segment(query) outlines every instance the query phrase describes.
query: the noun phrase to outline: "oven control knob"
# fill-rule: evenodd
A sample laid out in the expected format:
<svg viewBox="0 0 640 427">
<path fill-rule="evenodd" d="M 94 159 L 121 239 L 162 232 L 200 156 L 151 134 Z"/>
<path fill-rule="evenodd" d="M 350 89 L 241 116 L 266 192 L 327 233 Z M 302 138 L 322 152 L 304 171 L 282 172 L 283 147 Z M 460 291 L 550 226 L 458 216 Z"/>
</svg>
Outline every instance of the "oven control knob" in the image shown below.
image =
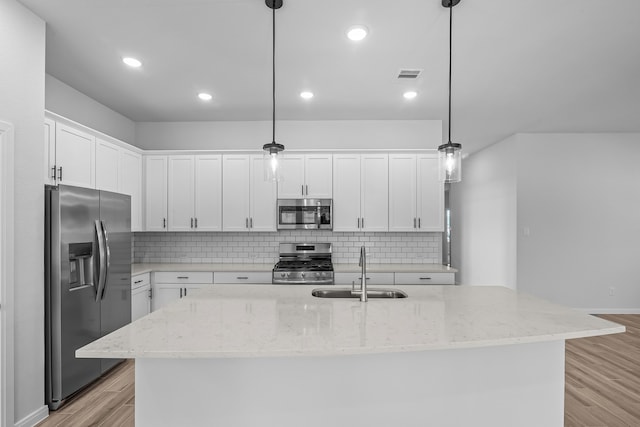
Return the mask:
<svg viewBox="0 0 640 427">
<path fill-rule="evenodd" d="M 304 278 L 305 276 L 305 272 L 301 272 L 301 277 Z"/>
<path fill-rule="evenodd" d="M 280 273 L 280 274 L 282 278 L 286 277 L 286 273 Z"/>
<path fill-rule="evenodd" d="M 316 279 L 317 278 L 321 277 L 321 273 L 317 272 L 315 274 Z"/>
</svg>

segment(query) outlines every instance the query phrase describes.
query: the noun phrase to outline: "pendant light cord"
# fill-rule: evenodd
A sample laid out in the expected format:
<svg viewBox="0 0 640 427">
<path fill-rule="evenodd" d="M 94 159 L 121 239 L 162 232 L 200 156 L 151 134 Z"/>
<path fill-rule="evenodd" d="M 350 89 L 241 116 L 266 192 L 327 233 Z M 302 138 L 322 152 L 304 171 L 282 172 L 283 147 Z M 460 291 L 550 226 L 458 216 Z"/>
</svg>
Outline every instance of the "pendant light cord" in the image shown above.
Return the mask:
<svg viewBox="0 0 640 427">
<path fill-rule="evenodd" d="M 275 144 L 275 107 L 276 103 L 275 86 L 276 82 L 275 77 L 275 24 L 275 6 L 272 10 L 272 140 Z"/>
<path fill-rule="evenodd" d="M 453 1 L 454 0 L 450 0 L 449 5 L 450 12 L 449 45 L 449 109 L 448 114 L 449 112 L 448 131 L 448 143 L 451 144 L 451 100 L 452 78 L 452 27 L 453 23 L 452 19 Z"/>
</svg>

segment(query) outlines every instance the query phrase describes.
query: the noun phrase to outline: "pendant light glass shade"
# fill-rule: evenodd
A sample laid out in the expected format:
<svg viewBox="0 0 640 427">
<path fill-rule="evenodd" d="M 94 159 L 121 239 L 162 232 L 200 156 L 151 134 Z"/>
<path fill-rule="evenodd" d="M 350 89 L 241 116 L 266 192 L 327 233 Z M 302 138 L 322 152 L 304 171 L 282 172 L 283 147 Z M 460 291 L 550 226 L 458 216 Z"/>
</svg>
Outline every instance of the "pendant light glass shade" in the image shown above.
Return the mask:
<svg viewBox="0 0 640 427">
<path fill-rule="evenodd" d="M 264 163 L 263 167 L 264 173 L 264 181 L 279 181 L 280 179 L 281 165 L 283 158 L 284 145 L 273 142 L 263 146 L 263 159 Z"/>
<path fill-rule="evenodd" d="M 462 158 L 461 153 L 461 144 L 458 144 L 449 142 L 438 147 L 438 153 L 439 175 L 439 180 L 448 183 L 460 182 L 462 174 L 461 169 Z"/>
<path fill-rule="evenodd" d="M 265 0 L 265 4 L 272 10 L 272 142 L 263 145 L 263 157 L 264 163 L 263 168 L 265 181 L 278 181 L 280 177 L 281 166 L 283 154 L 282 153 L 285 149 L 284 145 L 275 142 L 275 110 L 276 106 L 275 99 L 275 27 L 275 11 L 281 7 L 283 3 L 282 0 Z"/>
</svg>

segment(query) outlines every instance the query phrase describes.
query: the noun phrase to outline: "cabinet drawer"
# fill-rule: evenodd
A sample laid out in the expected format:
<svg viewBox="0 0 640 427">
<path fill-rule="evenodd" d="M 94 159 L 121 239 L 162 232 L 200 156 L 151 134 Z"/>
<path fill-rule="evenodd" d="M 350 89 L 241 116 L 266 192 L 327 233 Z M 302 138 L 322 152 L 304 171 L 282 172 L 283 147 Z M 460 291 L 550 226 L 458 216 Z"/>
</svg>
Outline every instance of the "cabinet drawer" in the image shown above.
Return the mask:
<svg viewBox="0 0 640 427">
<path fill-rule="evenodd" d="M 234 284 L 238 283 L 255 284 L 272 284 L 272 272 L 215 272 L 214 277 L 214 284 Z"/>
<path fill-rule="evenodd" d="M 376 273 L 367 273 L 367 285 L 394 285 L 394 273 L 384 273 L 378 272 Z M 334 273 L 334 281 L 336 285 L 352 285 L 353 281 L 358 287 L 360 284 L 361 273 L 356 273 L 347 272 L 343 273 Z"/>
<path fill-rule="evenodd" d="M 395 273 L 395 285 L 436 285 L 455 284 L 455 273 Z"/>
<path fill-rule="evenodd" d="M 209 284 L 213 283 L 213 272 L 154 272 L 154 283 L 160 283 L 185 284 L 196 283 Z"/>
<path fill-rule="evenodd" d="M 150 273 L 142 273 L 144 274 L 133 275 L 131 279 L 131 283 L 132 289 L 134 289 L 142 287 L 148 285 L 150 285 Z"/>
</svg>

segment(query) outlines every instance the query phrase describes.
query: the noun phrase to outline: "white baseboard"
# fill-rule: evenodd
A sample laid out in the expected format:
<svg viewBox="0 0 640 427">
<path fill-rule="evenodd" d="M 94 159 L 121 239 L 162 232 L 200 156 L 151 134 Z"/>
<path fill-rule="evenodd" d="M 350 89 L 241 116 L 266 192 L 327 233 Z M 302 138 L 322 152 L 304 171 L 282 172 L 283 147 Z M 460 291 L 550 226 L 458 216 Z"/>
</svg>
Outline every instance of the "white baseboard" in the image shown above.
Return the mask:
<svg viewBox="0 0 640 427">
<path fill-rule="evenodd" d="M 32 427 L 47 418 L 49 414 L 48 406 L 44 405 L 21 420 L 15 424 L 15 427 Z"/>
<path fill-rule="evenodd" d="M 615 308 L 617 309 L 609 308 L 577 308 L 577 310 L 585 312 L 589 314 L 640 314 L 640 308 Z"/>
</svg>

